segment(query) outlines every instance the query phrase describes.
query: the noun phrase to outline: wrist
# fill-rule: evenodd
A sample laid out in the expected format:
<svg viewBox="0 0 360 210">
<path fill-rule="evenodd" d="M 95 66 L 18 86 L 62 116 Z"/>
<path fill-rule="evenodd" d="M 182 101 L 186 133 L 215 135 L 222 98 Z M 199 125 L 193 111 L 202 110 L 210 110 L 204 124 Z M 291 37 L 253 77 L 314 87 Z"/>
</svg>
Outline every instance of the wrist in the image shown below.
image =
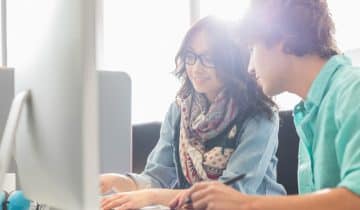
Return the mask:
<svg viewBox="0 0 360 210">
<path fill-rule="evenodd" d="M 254 210 L 262 210 L 264 209 L 264 205 L 263 205 L 265 201 L 264 201 L 262 196 L 247 196 L 247 201 L 245 206 L 244 204 L 245 209 Z"/>
<path fill-rule="evenodd" d="M 123 181 L 127 182 L 126 183 L 126 187 L 127 185 L 128 191 L 130 191 L 139 190 L 137 185 L 135 181 L 129 176 L 125 175 L 121 175 L 123 176 Z"/>
<path fill-rule="evenodd" d="M 164 189 L 158 188 L 154 188 L 150 189 L 147 189 L 147 198 L 151 203 L 149 204 L 154 205 L 154 204 L 158 205 L 168 205 L 170 201 L 178 195 L 178 194 L 182 192 L 182 190 Z"/>
<path fill-rule="evenodd" d="M 115 174 L 113 181 L 112 180 L 112 185 L 117 191 L 121 192 L 132 191 L 137 189 L 136 184 L 130 177 L 124 175 L 118 174 L 116 176 Z"/>
</svg>

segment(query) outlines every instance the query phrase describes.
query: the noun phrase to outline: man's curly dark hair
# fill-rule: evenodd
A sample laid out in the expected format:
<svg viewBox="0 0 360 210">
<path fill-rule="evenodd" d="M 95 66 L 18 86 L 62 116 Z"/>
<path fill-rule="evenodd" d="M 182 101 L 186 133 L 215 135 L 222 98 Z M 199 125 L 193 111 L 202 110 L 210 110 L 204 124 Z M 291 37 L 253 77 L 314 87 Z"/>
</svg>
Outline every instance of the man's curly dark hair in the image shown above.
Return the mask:
<svg viewBox="0 0 360 210">
<path fill-rule="evenodd" d="M 245 36 L 249 43 L 254 42 L 262 42 L 269 46 L 282 42 L 284 47 L 284 52 L 298 56 L 302 56 L 310 54 L 317 55 L 322 58 L 327 59 L 334 55 L 340 54 L 334 37 L 335 29 L 333 21 L 326 0 L 252 0 L 251 5 L 241 24 L 240 31 L 240 36 L 243 40 Z"/>
</svg>

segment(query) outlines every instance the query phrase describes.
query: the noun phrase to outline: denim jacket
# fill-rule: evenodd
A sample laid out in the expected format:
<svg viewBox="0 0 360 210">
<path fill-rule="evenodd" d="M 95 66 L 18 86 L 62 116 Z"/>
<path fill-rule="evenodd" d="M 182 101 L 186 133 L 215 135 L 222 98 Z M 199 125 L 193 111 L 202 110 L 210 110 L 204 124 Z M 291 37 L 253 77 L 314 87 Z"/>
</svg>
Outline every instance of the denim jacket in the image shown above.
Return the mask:
<svg viewBox="0 0 360 210">
<path fill-rule="evenodd" d="M 277 163 L 276 152 L 278 144 L 278 140 L 279 118 L 276 112 L 272 120 L 267 119 L 264 115 L 257 115 L 244 121 L 241 131 L 241 135 L 238 135 L 236 148 L 229 160 L 225 169 L 219 179 L 219 181 L 224 181 L 237 175 L 245 173 L 247 174 L 246 178 L 233 184 L 232 187 L 244 193 L 251 194 L 261 194 L 265 195 L 272 194 L 286 194 L 285 190 L 282 185 L 276 182 L 276 167 Z M 160 132 L 160 137 L 158 142 L 148 157 L 145 169 L 141 174 L 128 173 L 128 174 L 135 182 L 139 188 L 176 188 L 179 181 L 178 173 L 179 163 L 175 155 L 175 147 L 179 145 L 174 145 L 176 134 L 176 124 L 180 114 L 179 108 L 174 102 L 170 107 L 162 124 Z"/>
</svg>

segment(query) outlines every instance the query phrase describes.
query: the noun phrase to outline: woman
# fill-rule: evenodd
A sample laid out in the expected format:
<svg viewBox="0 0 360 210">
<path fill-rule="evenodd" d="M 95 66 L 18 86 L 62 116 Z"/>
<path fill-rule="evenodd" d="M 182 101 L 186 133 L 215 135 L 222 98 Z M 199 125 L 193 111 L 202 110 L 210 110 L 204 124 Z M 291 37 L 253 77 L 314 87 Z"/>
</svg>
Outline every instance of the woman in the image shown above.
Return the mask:
<svg viewBox="0 0 360 210">
<path fill-rule="evenodd" d="M 101 191 L 105 193 L 112 189 L 120 192 L 102 200 L 102 209 L 118 208 L 122 209 L 137 208 L 152 204 L 159 204 L 168 205 L 171 200 L 184 194 L 187 188 L 200 181 L 218 180 L 223 181 L 241 173 L 247 173 L 246 178 L 232 185 L 236 190 L 252 194 L 285 194 L 282 186 L 276 182 L 276 168 L 277 160 L 275 156 L 277 145 L 278 119 L 273 102 L 263 94 L 261 90 L 247 72 L 249 53 L 247 47 L 239 48 L 232 40 L 232 29 L 228 24 L 212 17 L 206 17 L 193 25 L 187 33 L 175 58 L 176 66 L 175 74 L 181 79 L 182 85 L 174 103 L 170 107 L 162 126 L 158 143 L 149 156 L 145 169 L 141 174 L 126 174 L 128 175 L 106 174 L 101 176 Z"/>
</svg>

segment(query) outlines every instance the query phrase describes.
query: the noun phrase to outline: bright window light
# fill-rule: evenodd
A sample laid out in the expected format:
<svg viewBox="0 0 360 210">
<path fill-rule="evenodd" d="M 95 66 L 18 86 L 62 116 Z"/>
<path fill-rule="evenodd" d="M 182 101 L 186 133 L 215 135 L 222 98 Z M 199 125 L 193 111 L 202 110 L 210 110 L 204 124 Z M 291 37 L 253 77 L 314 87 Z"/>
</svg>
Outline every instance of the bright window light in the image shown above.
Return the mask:
<svg viewBox="0 0 360 210">
<path fill-rule="evenodd" d="M 249 6 L 250 2 L 250 0 L 201 0 L 200 3 L 200 17 L 203 17 L 209 15 L 213 15 L 227 20 L 234 21 L 240 19 L 244 14 Z"/>
<path fill-rule="evenodd" d="M 132 119 L 133 123 L 162 120 L 171 102 L 174 101 L 179 84 L 178 80 L 171 73 L 175 68 L 175 63 L 174 59 L 183 37 L 189 26 L 189 2 L 182 0 L 154 0 L 150 1 L 140 0 L 123 1 L 115 0 L 104 0 L 104 46 L 103 65 L 99 68 L 109 70 L 118 70 L 127 72 L 131 76 L 132 82 Z"/>
<path fill-rule="evenodd" d="M 336 37 L 339 47 L 343 51 L 347 51 L 360 48 L 360 28 L 357 23 L 360 18 L 359 7 L 359 0 L 341 0 L 343 1 L 335 0 L 328 0 L 328 5 L 333 17 L 335 23 L 336 31 Z"/>
<path fill-rule="evenodd" d="M 301 101 L 301 98 L 294 94 L 288 92 L 284 92 L 286 93 L 283 93 L 274 97 L 273 99 L 276 103 L 278 106 L 280 110 L 293 110 L 294 106 Z"/>
<path fill-rule="evenodd" d="M 101 69 L 125 71 L 129 73 L 132 79 L 133 86 L 132 115 L 134 123 L 157 120 L 162 120 L 169 104 L 173 101 L 179 85 L 177 79 L 170 73 L 174 68 L 174 57 L 182 39 L 189 26 L 189 1 L 179 0 L 154 0 L 150 1 L 138 0 L 127 1 L 111 0 L 104 0 L 104 46 L 103 65 Z M 360 19 L 360 14 L 356 9 L 356 0 L 328 0 L 329 7 L 332 12 L 337 31 L 336 36 L 340 49 L 346 51 L 360 48 L 360 27 L 356 27 L 355 22 Z M 232 21 L 240 19 L 245 13 L 249 6 L 251 0 L 199 0 L 199 18 L 209 15 L 214 15 Z M 292 94 L 287 93 L 277 96 L 275 100 L 281 109 L 291 109 L 301 99 Z"/>
</svg>

